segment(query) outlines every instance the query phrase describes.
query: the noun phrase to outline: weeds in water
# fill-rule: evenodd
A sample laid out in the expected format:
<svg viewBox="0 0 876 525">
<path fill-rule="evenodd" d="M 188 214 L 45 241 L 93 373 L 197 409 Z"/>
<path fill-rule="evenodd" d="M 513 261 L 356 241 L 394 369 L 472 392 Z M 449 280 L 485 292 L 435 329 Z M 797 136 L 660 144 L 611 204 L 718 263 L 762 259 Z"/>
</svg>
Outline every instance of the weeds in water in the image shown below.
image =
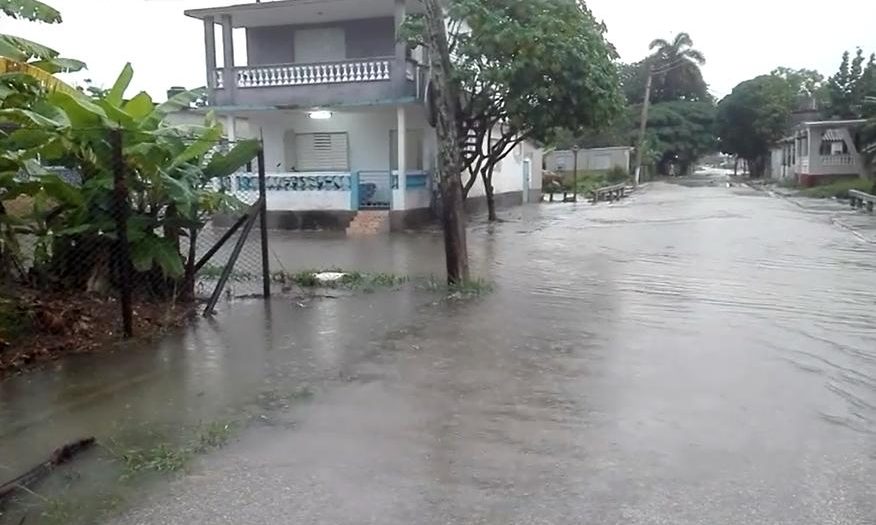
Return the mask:
<svg viewBox="0 0 876 525">
<path fill-rule="evenodd" d="M 176 447 L 167 443 L 161 443 L 150 448 L 129 448 L 116 454 L 116 458 L 124 464 L 125 472 L 123 477 L 128 478 L 143 472 L 154 472 L 167 473 L 180 471 L 185 467 L 192 454 L 186 447 Z"/>
<path fill-rule="evenodd" d="M 434 276 L 430 276 L 423 281 L 422 288 L 431 292 L 446 293 L 448 297 L 452 299 L 477 297 L 491 293 L 494 289 L 493 283 L 479 278 L 466 280 L 459 283 L 448 284 L 446 280 Z"/>
<path fill-rule="evenodd" d="M 199 431 L 197 439 L 193 449 L 194 453 L 203 453 L 224 447 L 229 441 L 234 428 L 234 422 L 214 422 L 204 427 Z"/>
<path fill-rule="evenodd" d="M 383 273 L 374 274 L 358 272 L 348 272 L 338 269 L 328 270 L 311 270 L 292 273 L 278 272 L 273 275 L 273 280 L 287 285 L 296 285 L 303 288 L 339 288 L 355 290 L 373 290 L 377 288 L 389 288 L 398 286 L 408 281 L 407 277 Z M 319 275 L 323 273 L 333 273 L 342 274 L 337 280 L 320 280 Z"/>
</svg>

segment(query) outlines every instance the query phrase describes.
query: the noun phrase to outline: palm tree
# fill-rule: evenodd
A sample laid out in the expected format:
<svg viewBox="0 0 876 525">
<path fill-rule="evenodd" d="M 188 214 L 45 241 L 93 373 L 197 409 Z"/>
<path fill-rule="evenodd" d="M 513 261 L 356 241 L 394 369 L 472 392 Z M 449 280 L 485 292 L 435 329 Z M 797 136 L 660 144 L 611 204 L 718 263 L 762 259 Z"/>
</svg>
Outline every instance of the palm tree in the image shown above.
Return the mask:
<svg viewBox="0 0 876 525">
<path fill-rule="evenodd" d="M 707 63 L 704 54 L 698 50 L 693 48 L 693 42 L 689 34 L 685 32 L 680 32 L 670 41 L 662 39 L 657 39 L 650 43 L 649 49 L 653 52 L 648 61 L 654 71 L 666 73 L 659 76 L 655 85 L 654 101 L 667 101 L 683 99 L 688 100 L 700 100 L 709 99 L 708 90 L 699 67 Z"/>
<path fill-rule="evenodd" d="M 651 56 L 659 61 L 659 65 L 668 67 L 674 64 L 684 61 L 700 66 L 705 64 L 706 60 L 704 54 L 693 48 L 693 42 L 689 34 L 685 32 L 681 32 L 676 35 L 672 42 L 662 39 L 657 39 L 651 42 L 649 49 L 655 53 Z"/>
</svg>

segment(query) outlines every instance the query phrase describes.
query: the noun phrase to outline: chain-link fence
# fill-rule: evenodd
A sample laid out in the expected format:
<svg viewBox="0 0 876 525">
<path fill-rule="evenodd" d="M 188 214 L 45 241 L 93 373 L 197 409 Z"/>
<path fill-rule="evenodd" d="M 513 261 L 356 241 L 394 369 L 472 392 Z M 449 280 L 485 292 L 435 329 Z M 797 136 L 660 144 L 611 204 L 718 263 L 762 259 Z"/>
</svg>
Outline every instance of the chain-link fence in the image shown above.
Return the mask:
<svg viewBox="0 0 876 525">
<path fill-rule="evenodd" d="M 162 150 L 159 140 L 141 141 L 135 132 L 100 128 L 77 131 L 76 141 L 89 145 L 89 154 L 72 157 L 64 167 L 42 166 L 33 160 L 14 177 L 3 179 L 0 194 L 0 357 L 18 332 L 27 331 L 54 340 L 45 351 L 85 338 L 97 344 L 106 337 L 95 337 L 95 331 L 107 336 L 132 335 L 176 323 L 208 303 L 203 312 L 210 315 L 225 286 L 231 286 L 235 295 L 270 295 L 270 277 L 266 255 L 264 162 L 259 144 L 206 141 L 203 136 L 189 138 L 171 137 L 174 142 Z"/>
</svg>

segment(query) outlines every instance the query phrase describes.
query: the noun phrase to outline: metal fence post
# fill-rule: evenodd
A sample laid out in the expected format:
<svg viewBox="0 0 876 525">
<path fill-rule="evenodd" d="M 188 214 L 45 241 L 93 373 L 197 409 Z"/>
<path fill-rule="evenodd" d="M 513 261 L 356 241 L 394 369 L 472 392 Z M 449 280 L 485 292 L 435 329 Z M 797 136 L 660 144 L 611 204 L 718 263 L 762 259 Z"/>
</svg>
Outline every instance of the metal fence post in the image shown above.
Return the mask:
<svg viewBox="0 0 876 525">
<path fill-rule="evenodd" d="M 259 211 L 260 219 L 261 259 L 263 276 L 263 294 L 266 299 L 270 297 L 271 293 L 271 279 L 268 248 L 268 243 L 266 193 L 266 181 L 264 147 L 263 142 L 258 153 L 258 172 L 259 194 L 261 206 Z"/>
<path fill-rule="evenodd" d="M 122 147 L 122 130 L 115 129 L 108 132 L 112 151 L 114 184 L 114 213 L 116 221 L 117 249 L 115 250 L 116 266 L 119 271 L 123 328 L 124 337 L 129 338 L 133 336 L 132 296 L 132 269 L 127 232 L 127 225 L 129 213 L 128 191 L 125 176 L 125 168 Z"/>
</svg>

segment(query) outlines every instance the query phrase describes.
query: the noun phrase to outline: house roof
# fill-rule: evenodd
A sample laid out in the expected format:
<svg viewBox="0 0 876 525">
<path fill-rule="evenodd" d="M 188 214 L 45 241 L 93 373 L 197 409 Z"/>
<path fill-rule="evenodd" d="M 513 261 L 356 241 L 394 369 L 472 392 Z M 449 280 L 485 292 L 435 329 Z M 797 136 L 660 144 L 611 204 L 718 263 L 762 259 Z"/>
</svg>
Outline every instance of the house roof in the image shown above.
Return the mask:
<svg viewBox="0 0 876 525">
<path fill-rule="evenodd" d="M 800 125 L 808 127 L 847 127 L 860 125 L 866 123 L 866 119 L 850 119 L 846 120 L 838 120 L 812 121 L 804 122 Z"/>
<path fill-rule="evenodd" d="M 184 15 L 202 20 L 213 17 L 218 24 L 222 15 L 230 15 L 233 27 L 252 27 L 291 24 L 314 24 L 347 20 L 394 16 L 395 6 L 393 0 L 274 0 L 276 1 L 253 2 L 217 7 L 185 10 Z M 417 0 L 407 0 L 407 12 L 420 12 L 422 8 Z"/>
</svg>

